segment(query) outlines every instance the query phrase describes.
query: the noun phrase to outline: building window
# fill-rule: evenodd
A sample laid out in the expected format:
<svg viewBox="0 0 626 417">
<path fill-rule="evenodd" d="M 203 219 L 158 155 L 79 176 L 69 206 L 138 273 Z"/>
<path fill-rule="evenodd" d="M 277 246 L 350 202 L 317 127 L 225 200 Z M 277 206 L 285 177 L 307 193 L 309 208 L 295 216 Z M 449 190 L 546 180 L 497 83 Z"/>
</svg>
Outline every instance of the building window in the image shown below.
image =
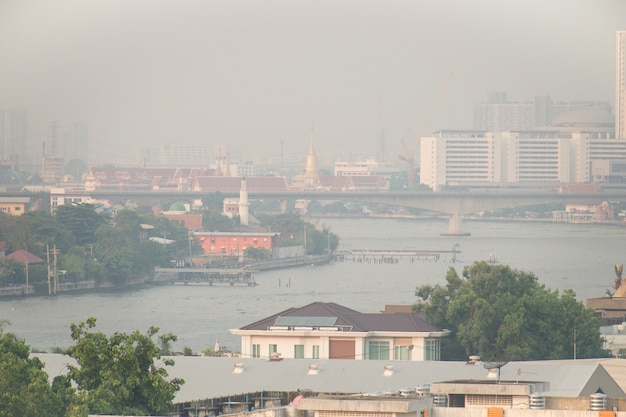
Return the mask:
<svg viewBox="0 0 626 417">
<path fill-rule="evenodd" d="M 389 360 L 389 342 L 381 341 L 368 341 L 368 359 L 373 360 Z"/>
<path fill-rule="evenodd" d="M 315 359 L 319 359 L 319 345 L 313 345 L 312 348 L 312 358 Z"/>
<path fill-rule="evenodd" d="M 437 339 L 426 339 L 425 342 L 424 360 L 431 361 L 440 361 L 440 341 Z"/>
<path fill-rule="evenodd" d="M 297 359 L 303 359 L 304 357 L 304 345 L 294 345 L 294 358 Z"/>
<path fill-rule="evenodd" d="M 395 346 L 394 349 L 394 360 L 411 360 L 412 346 Z"/>
<path fill-rule="evenodd" d="M 252 357 L 255 358 L 259 358 L 260 356 L 260 344 L 253 344 L 252 347 Z"/>
<path fill-rule="evenodd" d="M 268 351 L 269 351 L 269 355 L 271 358 L 272 353 L 276 353 L 277 351 L 277 345 L 275 344 L 269 344 Z"/>
</svg>

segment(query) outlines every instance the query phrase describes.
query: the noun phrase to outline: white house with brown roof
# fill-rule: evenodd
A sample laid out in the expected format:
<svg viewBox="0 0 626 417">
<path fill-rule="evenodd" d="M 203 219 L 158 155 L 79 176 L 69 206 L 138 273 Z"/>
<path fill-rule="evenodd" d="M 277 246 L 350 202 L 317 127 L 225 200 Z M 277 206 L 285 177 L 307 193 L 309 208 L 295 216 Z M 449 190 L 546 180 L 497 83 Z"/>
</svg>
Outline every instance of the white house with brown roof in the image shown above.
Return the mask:
<svg viewBox="0 0 626 417">
<path fill-rule="evenodd" d="M 273 357 L 303 359 L 399 360 L 410 361 L 436 361 L 440 359 L 440 340 L 450 331 L 441 329 L 425 321 L 423 315 L 419 313 L 398 312 L 393 314 L 373 313 L 362 313 L 334 303 L 315 302 L 303 307 L 289 309 L 240 328 L 229 330 L 232 334 L 241 336 L 241 357 Z"/>
</svg>

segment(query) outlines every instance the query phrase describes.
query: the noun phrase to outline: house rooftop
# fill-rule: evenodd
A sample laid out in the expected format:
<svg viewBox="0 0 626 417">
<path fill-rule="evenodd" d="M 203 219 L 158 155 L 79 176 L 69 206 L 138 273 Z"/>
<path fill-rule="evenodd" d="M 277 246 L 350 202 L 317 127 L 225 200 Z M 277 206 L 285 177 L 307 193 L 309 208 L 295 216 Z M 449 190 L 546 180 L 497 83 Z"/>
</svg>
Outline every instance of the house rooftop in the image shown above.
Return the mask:
<svg viewBox="0 0 626 417">
<path fill-rule="evenodd" d="M 243 327 L 238 330 L 266 330 L 274 326 L 306 326 L 332 326 L 340 328 L 344 331 L 359 332 L 377 331 L 382 332 L 440 332 L 440 329 L 426 321 L 422 313 L 407 313 L 401 312 L 384 314 L 380 313 L 362 313 L 335 303 L 314 302 L 302 307 L 288 309 Z"/>
</svg>

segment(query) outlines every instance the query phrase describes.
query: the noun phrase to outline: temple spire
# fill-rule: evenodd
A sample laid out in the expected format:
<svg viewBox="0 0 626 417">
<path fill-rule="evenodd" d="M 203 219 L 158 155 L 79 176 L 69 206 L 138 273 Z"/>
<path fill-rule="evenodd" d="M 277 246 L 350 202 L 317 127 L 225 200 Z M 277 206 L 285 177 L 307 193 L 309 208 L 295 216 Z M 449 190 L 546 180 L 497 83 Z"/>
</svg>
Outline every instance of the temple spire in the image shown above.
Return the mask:
<svg viewBox="0 0 626 417">
<path fill-rule="evenodd" d="M 304 184 L 306 187 L 313 188 L 319 186 L 319 174 L 317 166 L 316 156 L 313 144 L 313 133 L 311 133 L 310 144 L 307 155 L 305 168 L 304 175 Z"/>
</svg>

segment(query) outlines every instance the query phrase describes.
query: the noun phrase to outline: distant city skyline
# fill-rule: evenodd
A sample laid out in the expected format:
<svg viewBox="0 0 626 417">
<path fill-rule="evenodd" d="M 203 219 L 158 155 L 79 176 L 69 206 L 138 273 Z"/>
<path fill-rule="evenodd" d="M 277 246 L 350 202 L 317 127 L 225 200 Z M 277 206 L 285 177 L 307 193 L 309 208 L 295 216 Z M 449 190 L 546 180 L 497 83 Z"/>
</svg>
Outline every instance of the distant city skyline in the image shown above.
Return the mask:
<svg viewBox="0 0 626 417">
<path fill-rule="evenodd" d="M 46 139 L 49 121 L 79 121 L 88 125 L 92 162 L 141 163 L 141 150 L 169 143 L 184 144 L 199 143 L 229 151 L 234 161 L 305 154 L 313 127 L 317 154 L 358 155 L 362 157 L 393 157 L 402 152 L 401 137 L 411 146 L 426 132 L 441 129 L 463 129 L 472 128 L 472 107 L 490 91 L 506 91 L 511 101 L 523 101 L 547 95 L 561 101 L 614 101 L 615 32 L 625 29 L 626 1 L 583 2 L 530 0 L 525 2 L 442 0 L 437 2 L 400 0 L 393 5 L 377 0 L 358 2 L 317 1 L 187 0 L 182 2 L 125 0 L 43 0 L 37 3 L 8 0 L 0 4 L 0 107 L 13 105 L 29 110 L 29 143 L 40 144 Z"/>
</svg>

